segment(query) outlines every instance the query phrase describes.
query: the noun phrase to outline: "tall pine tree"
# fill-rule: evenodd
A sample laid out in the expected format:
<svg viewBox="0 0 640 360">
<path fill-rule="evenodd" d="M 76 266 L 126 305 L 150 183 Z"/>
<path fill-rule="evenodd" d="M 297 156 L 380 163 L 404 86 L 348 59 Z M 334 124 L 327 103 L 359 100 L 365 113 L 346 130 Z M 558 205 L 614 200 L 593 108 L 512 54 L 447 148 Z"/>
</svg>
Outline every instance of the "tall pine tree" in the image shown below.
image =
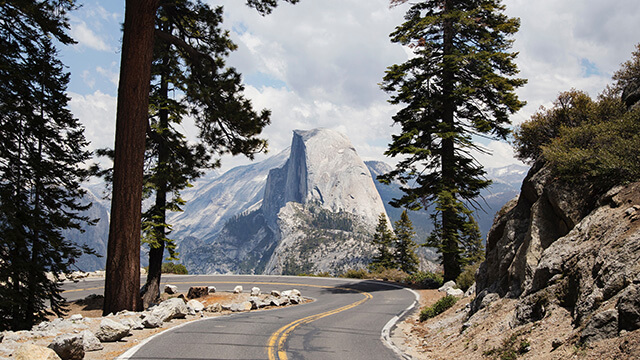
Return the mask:
<svg viewBox="0 0 640 360">
<path fill-rule="evenodd" d="M 143 176 L 146 136 L 150 129 L 148 115 L 152 64 L 154 60 L 154 39 L 159 38 L 180 48 L 188 53 L 196 67 L 204 66 L 203 71 L 195 74 L 206 77 L 206 59 L 197 51 L 192 51 L 193 45 L 172 33 L 157 27 L 158 9 L 168 9 L 187 2 L 175 0 L 127 0 L 126 4 L 117 110 L 111 215 L 106 272 L 104 314 L 126 310 L 136 310 L 141 308 L 139 265 L 141 222 L 141 205 L 144 180 Z M 246 146 L 230 137 L 223 127 L 217 127 L 213 123 L 202 128 L 201 137 L 210 144 L 225 146 L 230 143 L 229 149 L 241 149 Z M 200 110 L 211 111 L 225 103 L 225 92 L 234 81 L 225 81 L 216 88 L 219 102 L 201 101 Z M 269 13 L 278 4 L 278 0 L 247 0 L 247 5 L 254 8 L 264 15 Z M 153 222 L 161 226 L 150 225 L 158 232 L 154 236 L 165 241 L 160 229 L 165 228 L 157 214 Z M 211 90 L 208 84 L 215 80 L 204 77 L 192 78 L 204 85 L 201 89 Z M 229 118 L 230 122 L 242 127 L 241 114 Z M 154 258 L 163 257 L 158 248 Z M 282 0 L 294 4 L 300 0 Z M 212 48 L 214 55 L 221 52 Z M 225 50 L 226 44 L 217 44 Z M 186 96 L 191 96 L 190 91 L 185 91 Z M 261 141 L 253 139 L 249 144 Z M 188 24 L 177 24 L 184 27 Z"/>
<path fill-rule="evenodd" d="M 27 329 L 48 315 L 61 315 L 65 312 L 64 301 L 61 295 L 61 274 L 72 272 L 75 259 L 83 253 L 91 253 L 89 249 L 79 247 L 63 238 L 61 231 L 67 229 L 80 229 L 81 224 L 90 220 L 78 214 L 89 207 L 79 203 L 84 193 L 79 184 L 90 174 L 82 165 L 91 155 L 85 149 L 87 142 L 84 137 L 83 128 L 66 107 L 69 100 L 65 93 L 69 78 L 57 56 L 51 37 L 66 45 L 73 42 L 64 32 L 68 29 L 67 12 L 74 8 L 73 1 L 6 1 L 0 5 L 0 46 L 3 50 L 0 58 L 0 284 L 0 329 L 22 330 Z"/>
<path fill-rule="evenodd" d="M 393 171 L 380 177 L 382 181 L 388 183 L 395 179 L 401 181 L 405 195 L 392 204 L 415 210 L 435 204 L 438 215 L 433 239 L 442 254 L 445 280 L 455 279 L 461 270 L 461 235 L 472 222 L 466 203 L 473 203 L 481 190 L 490 184 L 482 167 L 472 156 L 471 150 L 484 151 L 474 143 L 473 135 L 504 140 L 509 135 L 510 116 L 524 105 L 514 93 L 516 88 L 525 84 L 526 80 L 514 78 L 518 71 L 514 61 L 516 54 L 508 52 L 513 42 L 508 38 L 519 29 L 519 20 L 502 14 L 505 8 L 499 0 L 428 0 L 412 2 L 405 16 L 406 21 L 391 34 L 392 41 L 411 48 L 415 56 L 402 64 L 390 66 L 383 80 L 382 89 L 391 94 L 390 103 L 405 106 L 392 118 L 401 128 L 400 135 L 394 135 L 386 155 L 403 157 Z M 409 0 L 391 0 L 393 6 Z"/>
<path fill-rule="evenodd" d="M 394 234 L 389 228 L 387 217 L 383 212 L 379 216 L 373 239 L 373 243 L 377 250 L 377 255 L 374 257 L 369 265 L 369 269 L 372 271 L 377 271 L 385 269 L 391 269 L 397 267 L 394 258 Z"/>
<path fill-rule="evenodd" d="M 225 68 L 225 59 L 236 47 L 229 37 L 229 33 L 221 29 L 223 14 L 222 7 L 212 8 L 199 2 L 178 0 L 161 4 L 157 19 L 158 36 L 155 47 L 150 100 L 150 126 L 147 138 L 147 159 L 150 164 L 145 183 L 150 195 L 155 196 L 155 204 L 143 215 L 145 240 L 150 246 L 148 275 L 143 298 L 145 305 L 155 301 L 159 293 L 162 263 L 166 246 L 171 258 L 175 257 L 175 244 L 168 236 L 172 227 L 166 221 L 167 211 L 181 211 L 180 206 L 184 203 L 180 197 L 180 191 L 188 186 L 189 182 L 201 175 L 204 168 L 219 166 L 219 160 L 209 161 L 221 153 L 242 154 L 252 158 L 255 153 L 266 150 L 266 141 L 257 137 L 269 121 L 269 112 L 265 110 L 259 113 L 253 110 L 250 102 L 244 98 L 240 75 L 232 68 Z M 190 145 L 178 127 L 187 115 L 194 116 L 199 131 L 200 143 Z"/>
<path fill-rule="evenodd" d="M 406 210 L 404 210 L 401 215 L 400 219 L 394 223 L 394 230 L 396 235 L 395 240 L 395 249 L 394 258 L 396 267 L 405 272 L 410 274 L 415 272 L 418 270 L 419 260 L 417 255 L 415 252 L 416 244 L 413 239 L 415 233 L 413 229 L 413 224 L 409 218 Z"/>
</svg>

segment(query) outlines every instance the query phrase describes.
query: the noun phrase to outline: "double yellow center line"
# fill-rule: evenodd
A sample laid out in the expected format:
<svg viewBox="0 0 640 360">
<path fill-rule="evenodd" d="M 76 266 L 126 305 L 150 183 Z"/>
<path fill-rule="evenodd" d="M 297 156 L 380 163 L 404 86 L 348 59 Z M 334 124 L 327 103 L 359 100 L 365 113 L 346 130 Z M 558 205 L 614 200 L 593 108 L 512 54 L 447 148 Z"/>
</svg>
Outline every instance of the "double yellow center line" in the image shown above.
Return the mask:
<svg viewBox="0 0 640 360">
<path fill-rule="evenodd" d="M 353 288 L 318 285 L 269 282 L 213 281 L 211 282 L 198 282 L 199 285 L 210 283 L 217 284 L 244 284 L 267 285 L 295 286 L 304 287 L 310 287 L 334 289 L 339 289 L 359 293 L 363 295 L 363 299 L 342 307 L 325 312 L 308 316 L 294 321 L 282 327 L 270 336 L 267 346 L 269 360 L 288 360 L 284 346 L 287 339 L 291 332 L 299 326 L 310 323 L 319 319 L 326 317 L 357 307 L 373 297 L 370 293 Z M 92 288 L 67 290 L 63 292 L 73 292 L 102 289 L 104 287 L 94 287 Z M 190 284 L 195 283 L 192 281 L 175 281 L 171 284 Z"/>
<path fill-rule="evenodd" d="M 370 293 L 351 288 L 339 288 L 351 291 L 358 292 L 365 296 L 365 298 L 351 304 L 336 309 L 302 318 L 292 322 L 282 327 L 270 336 L 267 346 L 268 350 L 268 360 L 287 360 L 288 358 L 284 349 L 285 343 L 290 333 L 296 328 L 301 325 L 307 324 L 322 318 L 332 315 L 357 307 L 373 297 Z"/>
</svg>

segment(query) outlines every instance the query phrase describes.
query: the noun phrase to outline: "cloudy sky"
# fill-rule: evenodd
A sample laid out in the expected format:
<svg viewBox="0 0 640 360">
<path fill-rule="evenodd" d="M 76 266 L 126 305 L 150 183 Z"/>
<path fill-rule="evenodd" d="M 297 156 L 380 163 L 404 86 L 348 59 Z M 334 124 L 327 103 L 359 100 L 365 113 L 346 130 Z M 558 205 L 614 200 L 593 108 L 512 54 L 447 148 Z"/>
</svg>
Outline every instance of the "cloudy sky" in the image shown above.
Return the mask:
<svg viewBox="0 0 640 360">
<path fill-rule="evenodd" d="M 389 9 L 388 0 L 301 0 L 298 5 L 282 4 L 270 15 L 263 17 L 244 5 L 244 0 L 207 0 L 212 6 L 223 5 L 225 10 L 225 27 L 240 48 L 230 56 L 228 63 L 242 73 L 246 87 L 245 93 L 257 108 L 272 109 L 272 124 L 262 133 L 269 141 L 271 155 L 288 147 L 294 129 L 331 128 L 347 134 L 363 159 L 393 162 L 382 154 L 395 131 L 391 118 L 398 109 L 387 104 L 388 96 L 378 87 L 387 66 L 405 61 L 409 55 L 406 49 L 390 42 L 388 35 L 402 21 L 406 6 Z M 640 2 L 636 0 L 505 0 L 507 15 L 521 18 L 521 30 L 515 37 L 514 51 L 520 52 L 516 62 L 528 84 L 517 92 L 529 104 L 512 118 L 514 125 L 524 121 L 541 106 L 550 105 L 560 91 L 576 88 L 595 96 L 602 90 L 621 63 L 629 59 L 636 43 L 640 43 Z M 113 147 L 121 39 L 120 29 L 124 14 L 124 1 L 81 0 L 82 8 L 71 15 L 71 34 L 79 44 L 61 49 L 62 61 L 69 66 L 71 81 L 69 88 L 71 110 L 85 125 L 92 148 Z M 478 157 L 485 166 L 496 167 L 517 163 L 507 143 L 485 142 L 495 155 Z M 223 158 L 223 169 L 248 162 L 240 158 Z M 195 130 L 186 124 L 184 131 L 195 137 Z"/>
</svg>

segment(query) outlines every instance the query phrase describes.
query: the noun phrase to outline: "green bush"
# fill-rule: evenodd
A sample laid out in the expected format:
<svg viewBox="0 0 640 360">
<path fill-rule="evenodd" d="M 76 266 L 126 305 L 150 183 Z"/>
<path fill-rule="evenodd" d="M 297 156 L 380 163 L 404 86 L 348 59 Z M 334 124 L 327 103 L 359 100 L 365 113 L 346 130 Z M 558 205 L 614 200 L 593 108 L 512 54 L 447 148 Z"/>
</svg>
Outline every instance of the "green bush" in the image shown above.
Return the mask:
<svg viewBox="0 0 640 360">
<path fill-rule="evenodd" d="M 422 321 L 432 318 L 442 313 L 453 306 L 459 300 L 455 296 L 447 295 L 439 300 L 432 306 L 423 308 L 420 313 L 419 320 Z"/>
<path fill-rule="evenodd" d="M 592 183 L 601 189 L 606 190 L 613 186 L 622 184 L 640 179 L 640 154 L 637 150 L 640 146 L 640 107 L 614 120 L 585 124 L 579 127 L 563 129 L 560 136 L 543 149 L 543 154 L 548 161 L 555 173 L 566 181 L 571 182 L 575 181 Z"/>
<path fill-rule="evenodd" d="M 188 272 L 186 268 L 183 264 L 175 264 L 170 262 L 168 263 L 163 263 L 161 268 L 161 272 L 164 273 L 177 274 L 181 274 L 185 275 L 189 273 Z"/>
<path fill-rule="evenodd" d="M 434 289 L 441 287 L 443 285 L 444 281 L 442 274 L 429 272 L 420 271 L 405 277 L 404 282 L 417 288 Z"/>
<path fill-rule="evenodd" d="M 479 267 L 481 263 L 475 263 L 477 264 L 468 265 L 464 268 L 462 273 L 457 277 L 455 281 L 458 287 L 465 292 L 472 286 L 475 281 L 475 274 Z"/>
<path fill-rule="evenodd" d="M 371 275 L 367 270 L 363 269 L 348 269 L 347 271 L 342 274 L 339 275 L 339 277 L 344 278 L 366 279 L 371 278 Z"/>
</svg>

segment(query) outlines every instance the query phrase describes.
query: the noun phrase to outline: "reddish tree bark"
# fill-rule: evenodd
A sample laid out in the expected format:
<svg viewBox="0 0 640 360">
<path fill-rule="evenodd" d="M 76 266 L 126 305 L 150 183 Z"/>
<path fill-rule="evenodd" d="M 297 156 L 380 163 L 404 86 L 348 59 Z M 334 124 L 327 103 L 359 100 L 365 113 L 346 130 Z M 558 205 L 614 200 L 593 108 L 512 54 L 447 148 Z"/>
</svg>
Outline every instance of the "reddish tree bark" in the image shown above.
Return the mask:
<svg viewBox="0 0 640 360">
<path fill-rule="evenodd" d="M 113 183 L 110 226 L 106 264 L 105 295 L 103 313 L 107 314 L 125 310 L 137 311 L 141 309 L 140 284 L 140 257 L 141 203 L 143 179 L 143 165 L 145 146 L 145 136 L 148 119 L 149 93 L 155 28 L 155 16 L 158 6 L 158 0 L 127 0 L 126 4 L 118 95 Z"/>
</svg>

